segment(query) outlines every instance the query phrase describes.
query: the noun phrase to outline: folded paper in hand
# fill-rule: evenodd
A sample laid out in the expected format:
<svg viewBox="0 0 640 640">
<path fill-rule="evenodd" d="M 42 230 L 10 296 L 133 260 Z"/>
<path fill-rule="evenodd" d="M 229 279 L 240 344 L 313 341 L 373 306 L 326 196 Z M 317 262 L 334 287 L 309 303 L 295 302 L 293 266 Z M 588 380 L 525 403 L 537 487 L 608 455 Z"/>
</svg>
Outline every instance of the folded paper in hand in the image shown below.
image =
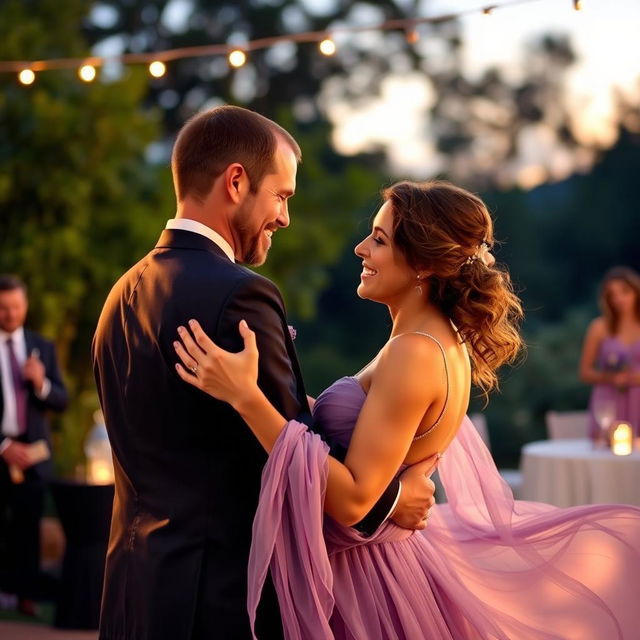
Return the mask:
<svg viewBox="0 0 640 640">
<path fill-rule="evenodd" d="M 41 439 L 26 445 L 26 452 L 30 462 L 30 466 L 37 464 L 50 458 L 51 454 L 47 441 L 43 439 Z M 15 465 L 10 465 L 9 470 L 12 482 L 15 484 L 21 484 L 24 480 L 24 471 Z"/>
</svg>

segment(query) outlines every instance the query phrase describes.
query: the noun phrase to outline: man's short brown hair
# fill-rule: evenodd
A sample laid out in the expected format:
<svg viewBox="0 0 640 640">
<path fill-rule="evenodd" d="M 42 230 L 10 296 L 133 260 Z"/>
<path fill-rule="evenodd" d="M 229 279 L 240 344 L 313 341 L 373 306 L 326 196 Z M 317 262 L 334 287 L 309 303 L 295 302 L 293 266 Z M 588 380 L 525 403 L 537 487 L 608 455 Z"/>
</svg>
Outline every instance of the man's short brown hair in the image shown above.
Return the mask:
<svg viewBox="0 0 640 640">
<path fill-rule="evenodd" d="M 18 277 L 14 275 L 10 274 L 0 274 L 0 292 L 19 290 L 22 290 L 25 295 L 27 294 L 27 288 L 25 283 Z"/>
<path fill-rule="evenodd" d="M 225 105 L 200 113 L 189 120 L 179 132 L 172 154 L 172 169 L 178 202 L 183 201 L 188 195 L 202 202 L 211 189 L 214 181 L 231 164 L 237 162 L 246 170 L 252 192 L 256 191 L 265 175 L 273 171 L 273 161 L 279 138 L 288 144 L 299 162 L 302 154 L 297 143 L 287 131 L 271 120 L 259 114 L 237 106 Z"/>
</svg>

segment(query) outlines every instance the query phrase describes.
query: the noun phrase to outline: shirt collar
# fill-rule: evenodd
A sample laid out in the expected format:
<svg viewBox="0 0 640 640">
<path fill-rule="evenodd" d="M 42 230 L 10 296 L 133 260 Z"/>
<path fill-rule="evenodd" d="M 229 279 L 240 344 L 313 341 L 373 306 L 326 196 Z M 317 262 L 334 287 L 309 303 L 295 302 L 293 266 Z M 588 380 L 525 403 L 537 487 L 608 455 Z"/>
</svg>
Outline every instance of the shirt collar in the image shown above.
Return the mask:
<svg viewBox="0 0 640 640">
<path fill-rule="evenodd" d="M 216 244 L 227 256 L 233 262 L 235 262 L 234 252 L 230 244 L 218 233 L 209 227 L 195 220 L 184 218 L 174 218 L 168 220 L 165 228 L 168 229 L 188 231 L 202 235 L 206 237 Z"/>
<path fill-rule="evenodd" d="M 13 332 L 9 333 L 0 329 L 0 343 L 5 344 L 8 339 L 12 339 L 14 345 L 19 343 L 24 340 L 24 327 L 21 326 Z"/>
</svg>

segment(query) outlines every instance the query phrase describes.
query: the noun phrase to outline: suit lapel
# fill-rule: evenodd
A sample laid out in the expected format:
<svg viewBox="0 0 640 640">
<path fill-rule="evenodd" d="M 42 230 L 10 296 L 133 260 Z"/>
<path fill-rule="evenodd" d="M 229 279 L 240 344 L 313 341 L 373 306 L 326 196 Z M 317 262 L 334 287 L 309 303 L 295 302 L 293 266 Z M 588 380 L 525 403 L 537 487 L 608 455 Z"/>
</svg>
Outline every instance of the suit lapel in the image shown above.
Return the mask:
<svg viewBox="0 0 640 640">
<path fill-rule="evenodd" d="M 36 346 L 35 343 L 35 337 L 33 333 L 25 328 L 24 335 L 26 351 L 26 357 L 28 358 Z"/>
</svg>

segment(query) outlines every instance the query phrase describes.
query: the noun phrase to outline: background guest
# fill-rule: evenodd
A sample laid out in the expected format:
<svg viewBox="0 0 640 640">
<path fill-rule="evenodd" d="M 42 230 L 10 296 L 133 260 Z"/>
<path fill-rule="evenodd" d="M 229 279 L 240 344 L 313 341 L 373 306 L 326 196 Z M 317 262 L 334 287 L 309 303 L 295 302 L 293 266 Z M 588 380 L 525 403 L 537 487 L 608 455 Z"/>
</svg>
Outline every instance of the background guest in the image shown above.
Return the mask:
<svg viewBox="0 0 640 640">
<path fill-rule="evenodd" d="M 615 267 L 606 273 L 601 286 L 599 300 L 602 315 L 592 321 L 585 338 L 580 367 L 580 376 L 583 381 L 593 386 L 590 402 L 590 432 L 592 437 L 597 439 L 603 436 L 603 430 L 614 421 L 623 420 L 631 423 L 636 434 L 640 436 L 640 276 L 632 269 L 625 267 Z"/>
<path fill-rule="evenodd" d="M 0 590 L 17 594 L 19 609 L 26 614 L 34 614 L 33 596 L 38 593 L 39 576 L 40 520 L 42 515 L 46 482 L 51 473 L 50 444 L 50 431 L 47 415 L 48 410 L 62 411 L 67 403 L 67 394 L 60 373 L 53 344 L 37 334 L 24 328 L 28 305 L 27 288 L 19 278 L 0 274 L 0 530 L 5 556 L 0 563 Z"/>
</svg>

